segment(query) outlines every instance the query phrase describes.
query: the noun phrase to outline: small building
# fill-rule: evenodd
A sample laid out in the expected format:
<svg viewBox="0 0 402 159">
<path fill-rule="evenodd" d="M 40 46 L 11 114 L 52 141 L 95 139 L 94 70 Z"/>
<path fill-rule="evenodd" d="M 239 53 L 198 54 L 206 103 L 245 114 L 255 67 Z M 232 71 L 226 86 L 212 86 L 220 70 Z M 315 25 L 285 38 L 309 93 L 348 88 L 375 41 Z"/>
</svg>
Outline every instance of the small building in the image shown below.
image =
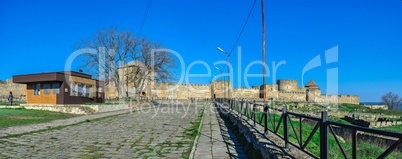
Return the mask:
<svg viewBox="0 0 402 159">
<path fill-rule="evenodd" d="M 92 78 L 92 76 L 87 74 L 71 71 L 66 71 L 64 72 L 57 72 L 43 73 L 20 75 L 13 76 L 13 82 L 16 83 L 26 84 L 26 103 L 30 104 L 63 105 L 68 104 L 104 103 L 103 82 Z"/>
</svg>

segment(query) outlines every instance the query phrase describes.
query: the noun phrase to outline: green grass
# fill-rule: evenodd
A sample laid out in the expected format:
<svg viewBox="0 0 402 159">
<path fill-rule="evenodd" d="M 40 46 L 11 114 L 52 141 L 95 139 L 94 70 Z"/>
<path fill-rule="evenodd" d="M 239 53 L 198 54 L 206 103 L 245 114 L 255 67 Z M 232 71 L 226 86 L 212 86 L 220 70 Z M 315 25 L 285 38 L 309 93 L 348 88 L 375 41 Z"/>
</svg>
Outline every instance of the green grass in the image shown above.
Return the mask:
<svg viewBox="0 0 402 159">
<path fill-rule="evenodd" d="M 19 106 L 21 104 L 25 104 L 25 102 L 15 101 L 13 102 L 13 106 Z M 0 106 L 10 106 L 10 104 L 11 103 L 7 102 L 0 101 Z"/>
<path fill-rule="evenodd" d="M 351 123 L 347 122 L 347 121 L 335 116 L 329 116 L 328 119 L 330 121 L 336 122 L 344 124 L 348 124 L 351 125 Z"/>
<path fill-rule="evenodd" d="M 351 104 L 343 103 L 344 104 L 339 104 L 338 107 L 337 111 L 343 112 L 354 113 L 369 113 L 376 114 L 391 115 L 402 116 L 402 111 L 400 110 L 391 110 L 375 109 L 371 109 L 371 108 L 360 105 L 355 104 Z M 317 112 L 324 111 L 327 109 L 326 106 L 321 105 L 317 104 L 312 104 L 312 106 L 307 106 L 299 108 L 296 109 L 296 110 L 304 112 Z M 296 105 L 298 104 L 296 103 L 291 102 L 289 103 L 285 103 L 287 104 L 289 108 L 291 108 Z M 276 103 L 274 105 L 280 105 L 282 104 Z"/>
<path fill-rule="evenodd" d="M 93 145 L 91 146 L 87 146 L 89 147 L 85 148 L 83 154 L 80 155 L 80 158 L 87 159 L 94 159 L 101 158 L 103 155 L 97 152 L 101 150 L 101 148 Z"/>
<path fill-rule="evenodd" d="M 359 105 L 351 104 L 340 104 L 338 108 L 338 111 L 340 111 L 354 113 L 367 113 L 378 114 L 391 115 L 402 116 L 402 111 L 398 110 L 391 110 L 375 109 L 371 109 L 367 107 Z"/>
<path fill-rule="evenodd" d="M 382 153 L 386 150 L 376 145 L 379 144 L 372 144 L 364 142 L 358 140 L 357 149 L 357 158 L 366 158 L 368 159 L 372 158 L 376 158 Z M 320 131 L 318 129 L 305 149 L 318 157 L 320 154 L 320 139 L 319 135 Z M 337 144 L 335 139 L 333 135 L 329 133 L 329 158 L 344 158 L 338 145 Z M 309 125 L 303 121 L 302 126 L 302 143 L 304 144 L 309 136 L 313 132 L 314 126 Z M 276 129 L 280 118 L 280 116 L 276 114 L 270 114 L 268 122 L 268 129 L 272 130 Z M 342 148 L 346 151 L 347 158 L 351 158 L 352 152 L 352 141 L 346 140 L 340 140 Z M 298 145 L 298 141 L 289 121 L 288 130 L 289 137 L 289 141 L 297 145 Z M 299 132 L 300 122 L 297 120 L 291 121 L 295 129 L 297 136 L 299 136 Z M 393 151 L 387 158 L 402 158 L 402 153 Z M 284 132 L 283 131 L 283 121 L 282 121 L 277 133 L 283 137 Z M 338 122 L 344 123 L 347 122 L 336 118 L 330 117 L 330 120 Z M 263 113 L 259 111 L 256 116 L 258 122 L 263 114 Z M 270 118 L 272 118 L 275 123 L 275 128 L 274 128 Z M 261 125 L 264 125 L 263 121 Z"/>
<path fill-rule="evenodd" d="M 402 132 L 402 125 L 393 125 L 395 126 L 391 126 L 376 128 L 377 129 L 382 130 L 395 132 L 400 133 Z"/>
<path fill-rule="evenodd" d="M 190 148 L 189 150 L 185 151 L 181 154 L 181 157 L 187 159 L 190 157 L 191 149 L 193 147 L 195 138 L 199 135 L 200 135 L 200 125 L 202 121 L 202 116 L 203 118 L 205 107 L 205 103 L 204 106 L 201 110 L 201 114 L 199 115 L 198 116 L 195 122 L 191 122 L 191 129 L 185 130 L 184 134 L 186 138 L 191 139 Z M 179 147 L 185 143 L 178 142 L 180 143 L 177 143 Z"/>
<path fill-rule="evenodd" d="M 40 110 L 30 110 L 21 108 L 15 109 L 10 109 L 6 108 L 4 109 L 0 109 L 0 128 L 9 127 L 14 126 L 31 124 L 40 123 L 46 122 L 59 119 L 63 119 L 75 116 L 77 115 L 66 114 L 57 112 L 46 111 Z"/>
</svg>

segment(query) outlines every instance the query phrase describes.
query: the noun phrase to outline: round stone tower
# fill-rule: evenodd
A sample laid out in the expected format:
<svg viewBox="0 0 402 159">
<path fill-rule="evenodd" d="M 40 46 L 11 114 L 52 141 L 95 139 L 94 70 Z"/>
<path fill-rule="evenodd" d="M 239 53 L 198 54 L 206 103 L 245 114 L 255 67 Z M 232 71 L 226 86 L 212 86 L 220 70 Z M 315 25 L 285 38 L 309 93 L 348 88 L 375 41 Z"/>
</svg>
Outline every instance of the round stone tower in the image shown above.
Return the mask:
<svg viewBox="0 0 402 159">
<path fill-rule="evenodd" d="M 297 85 L 297 81 L 295 80 L 278 80 L 277 82 L 279 90 L 279 91 L 288 92 L 293 92 L 297 91 L 298 87 Z"/>
</svg>

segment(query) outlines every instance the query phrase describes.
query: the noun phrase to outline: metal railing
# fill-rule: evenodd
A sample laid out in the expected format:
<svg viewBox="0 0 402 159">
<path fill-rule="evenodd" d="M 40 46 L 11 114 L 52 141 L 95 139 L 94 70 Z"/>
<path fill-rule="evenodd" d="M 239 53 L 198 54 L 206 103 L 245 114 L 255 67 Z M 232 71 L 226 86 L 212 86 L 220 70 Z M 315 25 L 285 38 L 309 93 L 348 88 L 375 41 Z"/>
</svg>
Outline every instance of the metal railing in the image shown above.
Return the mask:
<svg viewBox="0 0 402 159">
<path fill-rule="evenodd" d="M 402 134 L 400 133 L 391 132 L 373 129 L 352 125 L 345 124 L 336 122 L 328 121 L 328 115 L 326 111 L 321 111 L 321 117 L 316 117 L 303 114 L 294 113 L 287 110 L 287 106 L 285 105 L 280 109 L 270 106 L 267 104 L 259 104 L 254 101 L 250 101 L 243 99 L 224 99 L 220 98 L 215 100 L 215 102 L 225 105 L 229 108 L 229 112 L 235 111 L 239 118 L 247 117 L 248 120 L 252 120 L 254 125 L 258 124 L 264 127 L 264 135 L 270 132 L 275 134 L 283 139 L 286 147 L 290 144 L 311 156 L 315 158 L 328 159 L 329 157 L 329 134 L 332 134 L 337 146 L 338 146 L 344 158 L 348 158 L 345 150 L 341 144 L 339 138 L 334 130 L 335 127 L 350 129 L 352 132 L 351 136 L 352 146 L 351 159 L 357 159 L 357 132 L 371 133 L 371 134 L 395 138 L 398 140 L 390 146 L 379 156 L 376 158 L 382 159 L 391 154 L 402 142 Z M 314 155 L 306 149 L 309 144 L 318 130 L 319 130 L 320 147 L 319 156 Z M 303 119 L 307 119 L 316 122 L 313 129 L 304 142 L 303 141 L 303 130 L 302 125 Z M 289 126 L 294 134 L 297 142 L 291 142 L 289 139 Z M 299 121 L 299 131 L 297 131 L 292 119 L 293 118 Z M 263 111 L 259 112 L 257 107 L 263 107 Z M 276 122 L 277 115 L 280 119 Z M 278 131 L 283 131 L 282 136 Z M 280 130 L 281 125 L 283 129 Z"/>
</svg>

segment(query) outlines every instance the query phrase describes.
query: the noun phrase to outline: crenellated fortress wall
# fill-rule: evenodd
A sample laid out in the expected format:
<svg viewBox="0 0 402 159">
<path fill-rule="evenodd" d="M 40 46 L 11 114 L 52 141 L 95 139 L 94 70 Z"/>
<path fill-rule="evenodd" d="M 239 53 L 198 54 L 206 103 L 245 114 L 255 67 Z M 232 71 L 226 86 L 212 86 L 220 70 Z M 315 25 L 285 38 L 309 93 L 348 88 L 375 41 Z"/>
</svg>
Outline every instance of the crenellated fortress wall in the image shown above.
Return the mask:
<svg viewBox="0 0 402 159">
<path fill-rule="evenodd" d="M 231 84 L 226 81 L 215 81 L 210 84 L 188 84 L 166 83 L 160 83 L 148 84 L 145 92 L 145 97 L 152 97 L 174 99 L 210 98 L 222 98 L 226 97 L 230 94 L 232 98 L 250 98 L 254 99 L 259 98 L 263 98 L 263 91 L 262 93 L 263 86 L 259 86 L 250 88 L 238 88 L 232 89 Z M 277 101 L 294 101 L 307 102 L 330 103 L 342 103 L 359 104 L 360 100 L 359 96 L 351 95 L 323 95 L 317 85 L 307 85 L 303 88 L 298 87 L 298 80 L 278 80 L 276 84 L 267 84 L 265 87 L 265 95 L 267 99 Z M 26 86 L 22 84 L 16 84 L 9 80 L 8 80 L 4 83 L 0 83 L 0 97 L 4 97 L 1 99 L 6 101 L 9 91 L 13 91 L 14 97 L 25 100 L 26 92 Z M 116 89 L 112 87 L 105 87 L 105 94 L 106 98 L 117 98 L 118 94 Z M 229 83 L 229 90 L 228 88 Z"/>
</svg>

